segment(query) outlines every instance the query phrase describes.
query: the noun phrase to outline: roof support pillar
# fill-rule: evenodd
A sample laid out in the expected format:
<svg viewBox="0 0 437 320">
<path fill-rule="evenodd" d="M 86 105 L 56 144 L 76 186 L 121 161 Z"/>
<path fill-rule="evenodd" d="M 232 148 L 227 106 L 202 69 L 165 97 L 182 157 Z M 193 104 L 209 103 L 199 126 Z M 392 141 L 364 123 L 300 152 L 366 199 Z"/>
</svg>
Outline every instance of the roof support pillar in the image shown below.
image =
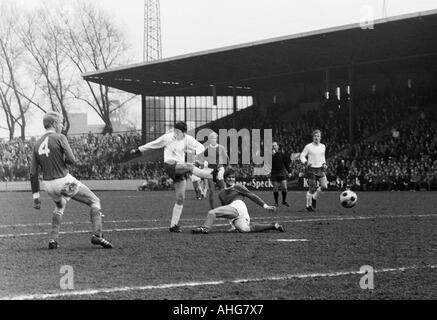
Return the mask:
<svg viewBox="0 0 437 320">
<path fill-rule="evenodd" d="M 214 84 L 212 87 L 213 106 L 216 107 L 217 107 L 218 102 L 217 97 L 217 88 Z"/>
<path fill-rule="evenodd" d="M 177 100 L 176 96 L 173 96 L 173 100 L 174 110 L 173 108 L 174 116 L 174 123 L 177 124 L 175 123 L 181 120 L 179 119 L 177 119 L 177 107 L 176 109 Z"/>
<path fill-rule="evenodd" d="M 324 90 L 323 94 L 326 98 L 326 93 L 329 92 L 330 92 L 330 69 L 325 69 L 324 73 L 323 77 L 324 75 Z"/>
<path fill-rule="evenodd" d="M 141 109 L 142 115 L 141 114 L 142 120 L 141 130 L 142 138 L 142 142 L 144 145 L 147 141 L 147 137 L 146 120 L 146 116 L 147 112 L 146 111 L 147 106 L 146 105 L 146 97 L 143 93 L 141 96 L 141 101 L 142 101 L 141 105 Z"/>
<path fill-rule="evenodd" d="M 354 84 L 354 79 L 355 75 L 353 66 L 351 63 L 348 67 L 348 80 L 350 88 L 349 103 L 349 142 L 351 146 L 354 142 L 355 121 L 355 116 L 354 93 Z"/>
<path fill-rule="evenodd" d="M 187 120 L 187 96 L 184 96 L 184 122 L 187 122 L 188 118 Z"/>
<path fill-rule="evenodd" d="M 234 85 L 232 90 L 233 100 L 233 128 L 237 128 L 237 113 L 238 107 L 237 105 L 238 101 L 237 97 L 237 93 L 235 85 Z"/>
</svg>

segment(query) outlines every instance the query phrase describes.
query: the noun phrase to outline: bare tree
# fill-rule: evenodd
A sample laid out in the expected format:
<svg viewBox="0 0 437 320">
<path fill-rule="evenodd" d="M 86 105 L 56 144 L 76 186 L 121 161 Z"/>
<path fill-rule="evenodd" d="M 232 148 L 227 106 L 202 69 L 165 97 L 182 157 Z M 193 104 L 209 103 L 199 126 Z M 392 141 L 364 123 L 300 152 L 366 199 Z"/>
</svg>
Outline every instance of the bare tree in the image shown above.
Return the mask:
<svg viewBox="0 0 437 320">
<path fill-rule="evenodd" d="M 63 43 L 65 53 L 70 59 L 80 73 L 81 73 L 101 70 L 128 63 L 127 53 L 129 48 L 126 42 L 122 29 L 115 24 L 115 19 L 93 3 L 80 1 L 71 6 L 71 15 L 64 17 L 65 31 L 64 33 L 65 37 Z M 84 96 L 82 91 L 72 92 L 76 98 L 84 102 L 94 110 L 105 123 L 104 133 L 113 133 L 113 126 L 111 122 L 111 114 L 124 106 L 136 96 L 130 95 L 127 96 L 119 91 L 113 90 L 105 86 L 86 82 L 86 85 L 89 91 L 89 95 Z M 115 100 L 125 100 L 120 103 L 116 104 L 110 103 Z M 117 93 L 117 98 L 112 97 Z M 119 97 L 125 95 L 125 99 Z"/>
<path fill-rule="evenodd" d="M 39 9 L 33 12 L 28 12 L 24 22 L 17 31 L 23 44 L 30 57 L 31 63 L 31 69 L 39 81 L 40 88 L 48 98 L 52 110 L 63 114 L 64 122 L 64 133 L 67 134 L 70 127 L 68 115 L 69 103 L 69 93 L 72 89 L 74 85 L 74 76 L 71 71 L 71 67 L 70 60 L 61 46 L 61 41 L 63 29 L 59 19 L 58 12 L 48 4 L 44 3 Z M 32 101 L 27 96 L 26 101 Z"/>
<path fill-rule="evenodd" d="M 9 138 L 13 140 L 16 125 L 20 126 L 21 138 L 25 141 L 26 118 L 26 114 L 29 109 L 31 103 L 24 103 L 20 94 L 21 88 L 17 79 L 19 72 L 20 64 L 19 62 L 22 57 L 22 50 L 21 45 L 16 36 L 15 32 L 19 16 L 15 8 L 9 2 L 4 2 L 0 4 L 0 93 L 0 104 L 6 116 L 7 127 L 9 131 Z"/>
<path fill-rule="evenodd" d="M 7 126 L 8 127 L 5 127 L 1 126 L 0 128 L 3 129 L 7 129 L 9 132 L 9 140 L 12 140 L 14 137 L 15 128 L 15 124 L 17 120 L 12 111 L 12 106 L 11 108 L 12 102 L 11 96 L 9 93 L 10 88 L 8 87 L 6 88 L 6 92 L 3 88 L 1 84 L 0 86 L 0 106 L 3 110 L 5 115 Z"/>
</svg>

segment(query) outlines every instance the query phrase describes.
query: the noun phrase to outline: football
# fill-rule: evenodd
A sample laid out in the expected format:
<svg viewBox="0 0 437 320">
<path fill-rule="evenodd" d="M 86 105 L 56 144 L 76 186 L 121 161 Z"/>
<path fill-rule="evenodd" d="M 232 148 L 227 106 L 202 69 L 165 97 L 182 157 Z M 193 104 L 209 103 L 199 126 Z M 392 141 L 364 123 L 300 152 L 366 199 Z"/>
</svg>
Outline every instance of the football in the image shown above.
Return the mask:
<svg viewBox="0 0 437 320">
<path fill-rule="evenodd" d="M 358 198 L 356 193 L 350 190 L 345 190 L 347 191 L 342 192 L 340 196 L 340 201 L 341 205 L 345 208 L 351 208 L 355 206 L 357 202 Z"/>
</svg>

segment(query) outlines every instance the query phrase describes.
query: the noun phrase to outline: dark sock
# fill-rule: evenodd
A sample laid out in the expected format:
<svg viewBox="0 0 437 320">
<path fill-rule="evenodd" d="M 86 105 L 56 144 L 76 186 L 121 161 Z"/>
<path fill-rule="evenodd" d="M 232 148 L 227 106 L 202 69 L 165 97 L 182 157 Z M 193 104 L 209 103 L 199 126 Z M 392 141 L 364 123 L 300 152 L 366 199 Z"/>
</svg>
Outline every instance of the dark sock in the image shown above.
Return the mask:
<svg viewBox="0 0 437 320">
<path fill-rule="evenodd" d="M 282 192 L 283 203 L 285 203 L 287 199 L 287 192 L 285 191 Z"/>
<path fill-rule="evenodd" d="M 279 195 L 279 193 L 278 192 L 274 192 L 274 195 L 275 203 L 278 203 Z"/>
<path fill-rule="evenodd" d="M 252 225 L 251 228 L 251 232 L 257 233 L 272 230 L 276 230 L 275 224 L 263 225 L 259 224 L 257 225 Z"/>
</svg>

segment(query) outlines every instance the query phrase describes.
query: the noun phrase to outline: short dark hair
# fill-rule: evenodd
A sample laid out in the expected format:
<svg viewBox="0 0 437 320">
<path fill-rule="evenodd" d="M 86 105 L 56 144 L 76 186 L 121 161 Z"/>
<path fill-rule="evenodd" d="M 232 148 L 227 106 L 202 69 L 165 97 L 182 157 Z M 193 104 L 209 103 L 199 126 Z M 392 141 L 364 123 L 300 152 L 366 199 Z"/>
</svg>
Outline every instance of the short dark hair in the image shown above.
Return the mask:
<svg viewBox="0 0 437 320">
<path fill-rule="evenodd" d="M 45 114 L 43 118 L 43 124 L 45 129 L 48 129 L 53 127 L 54 123 L 58 121 L 62 122 L 63 119 L 61 114 L 56 112 L 49 112 Z"/>
<path fill-rule="evenodd" d="M 184 133 L 188 132 L 187 131 L 187 124 L 185 122 L 181 121 L 180 121 L 175 124 L 174 128 L 179 130 L 183 132 Z"/>
<path fill-rule="evenodd" d="M 227 168 L 224 173 L 224 179 L 225 179 L 229 176 L 234 175 L 235 177 L 235 170 L 232 168 Z"/>
</svg>

